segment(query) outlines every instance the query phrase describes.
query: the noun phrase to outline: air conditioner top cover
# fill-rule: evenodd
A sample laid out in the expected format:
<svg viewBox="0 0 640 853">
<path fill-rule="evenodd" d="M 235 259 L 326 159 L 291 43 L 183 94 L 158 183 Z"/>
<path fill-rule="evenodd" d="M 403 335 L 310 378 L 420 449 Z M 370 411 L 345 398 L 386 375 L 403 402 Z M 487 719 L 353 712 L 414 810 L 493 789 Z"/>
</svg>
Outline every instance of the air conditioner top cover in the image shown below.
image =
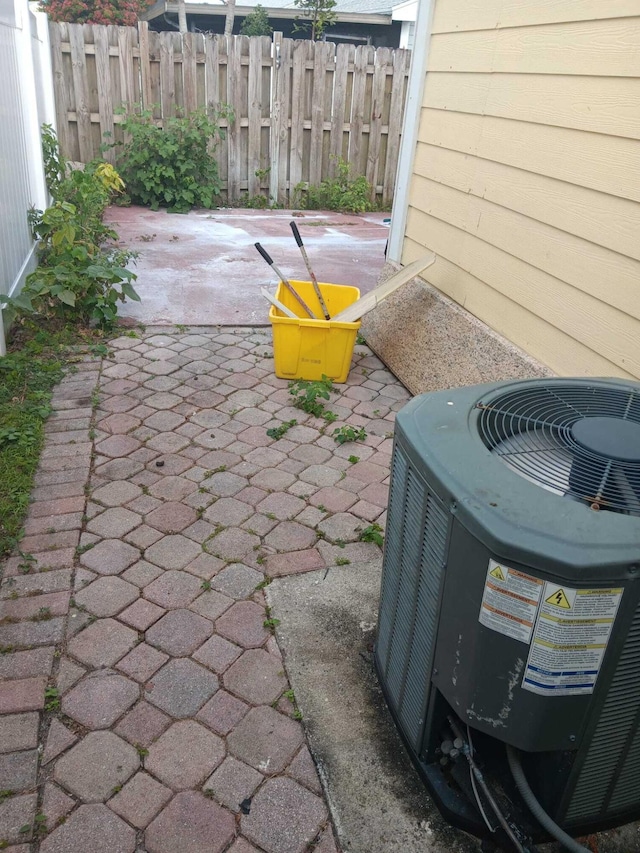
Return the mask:
<svg viewBox="0 0 640 853">
<path fill-rule="evenodd" d="M 408 450 L 417 466 L 427 465 L 430 480 L 442 498 L 449 501 L 460 523 L 505 561 L 510 558 L 525 564 L 533 559 L 541 569 L 547 564 L 568 579 L 583 580 L 598 576 L 605 567 L 625 578 L 640 572 L 640 384 L 616 379 L 557 379 L 497 383 L 425 394 L 412 400 L 398 418 L 397 441 L 410 434 Z"/>
</svg>

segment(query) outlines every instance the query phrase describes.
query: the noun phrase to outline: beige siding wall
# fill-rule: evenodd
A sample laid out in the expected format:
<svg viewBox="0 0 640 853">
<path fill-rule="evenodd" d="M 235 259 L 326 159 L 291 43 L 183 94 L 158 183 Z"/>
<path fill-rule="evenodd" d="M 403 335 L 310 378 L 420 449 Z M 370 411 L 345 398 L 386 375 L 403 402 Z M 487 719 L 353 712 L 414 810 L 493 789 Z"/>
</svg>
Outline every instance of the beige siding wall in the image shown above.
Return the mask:
<svg viewBox="0 0 640 853">
<path fill-rule="evenodd" d="M 496 330 L 560 374 L 609 375 L 640 378 L 640 18 L 639 0 L 435 0 L 433 25 L 402 259 L 408 263 L 427 247 L 440 256 L 425 278 Z"/>
</svg>

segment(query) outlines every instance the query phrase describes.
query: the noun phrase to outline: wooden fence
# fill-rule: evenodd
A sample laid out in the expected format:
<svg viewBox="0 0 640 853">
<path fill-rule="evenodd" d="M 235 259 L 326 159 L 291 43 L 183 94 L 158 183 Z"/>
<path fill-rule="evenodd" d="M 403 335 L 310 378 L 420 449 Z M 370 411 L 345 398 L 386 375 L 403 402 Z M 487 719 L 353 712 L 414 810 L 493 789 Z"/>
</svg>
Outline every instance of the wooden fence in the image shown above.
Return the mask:
<svg viewBox="0 0 640 853">
<path fill-rule="evenodd" d="M 234 113 L 231 121 L 220 121 L 226 136 L 216 152 L 224 192 L 231 203 L 245 194 L 270 196 L 286 206 L 295 187 L 304 181 L 314 185 L 335 174 L 338 156 L 349 162 L 353 175 L 366 175 L 378 200 L 387 205 L 392 200 L 410 61 L 410 51 L 282 38 L 279 32 L 270 37 L 226 36 L 149 31 L 146 21 L 136 28 L 50 23 L 58 132 L 63 153 L 71 160 L 86 162 L 99 155 L 103 138 L 122 139 L 120 108 L 152 110 L 157 121 L 198 108 L 228 104 Z"/>
</svg>

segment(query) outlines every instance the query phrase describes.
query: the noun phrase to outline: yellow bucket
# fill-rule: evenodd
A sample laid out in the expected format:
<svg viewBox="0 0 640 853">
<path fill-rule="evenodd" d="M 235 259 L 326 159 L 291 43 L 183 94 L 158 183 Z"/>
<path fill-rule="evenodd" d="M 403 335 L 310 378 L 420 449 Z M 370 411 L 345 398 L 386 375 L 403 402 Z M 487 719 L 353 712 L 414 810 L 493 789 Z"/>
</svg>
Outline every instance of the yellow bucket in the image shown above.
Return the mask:
<svg viewBox="0 0 640 853">
<path fill-rule="evenodd" d="M 336 322 L 309 318 L 295 299 L 281 281 L 276 292 L 276 298 L 298 316 L 294 319 L 286 316 L 273 305 L 270 310 L 269 317 L 273 331 L 275 373 L 279 378 L 294 379 L 319 380 L 324 375 L 338 383 L 345 382 L 349 372 L 353 351 L 360 322 Z M 334 316 L 360 298 L 360 290 L 353 286 L 319 283 L 319 287 L 330 315 Z M 314 313 L 319 317 L 323 317 L 323 313 L 311 282 L 291 280 L 291 284 Z"/>
</svg>

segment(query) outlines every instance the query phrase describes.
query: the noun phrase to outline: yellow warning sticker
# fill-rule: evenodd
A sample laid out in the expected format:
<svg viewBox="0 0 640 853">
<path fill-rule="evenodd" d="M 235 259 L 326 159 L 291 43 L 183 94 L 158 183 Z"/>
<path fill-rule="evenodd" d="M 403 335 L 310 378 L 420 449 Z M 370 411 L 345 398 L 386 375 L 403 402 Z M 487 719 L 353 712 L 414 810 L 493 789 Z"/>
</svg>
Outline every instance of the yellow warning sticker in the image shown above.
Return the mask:
<svg viewBox="0 0 640 853">
<path fill-rule="evenodd" d="M 491 559 L 487 569 L 484 591 L 479 616 L 480 623 L 489 629 L 526 643 L 530 642 L 536 616 L 544 585 L 543 581 Z"/>
<path fill-rule="evenodd" d="M 593 693 L 623 593 L 623 588 L 605 589 L 576 589 L 546 581 L 536 619 L 522 685 L 523 689 L 545 696 L 567 696 Z"/>
<path fill-rule="evenodd" d="M 545 599 L 545 603 L 565 609 L 571 609 L 571 605 L 563 589 L 559 589 Z"/>
<path fill-rule="evenodd" d="M 489 573 L 491 577 L 503 582 L 505 581 L 505 575 L 500 565 L 496 565 Z"/>
</svg>

